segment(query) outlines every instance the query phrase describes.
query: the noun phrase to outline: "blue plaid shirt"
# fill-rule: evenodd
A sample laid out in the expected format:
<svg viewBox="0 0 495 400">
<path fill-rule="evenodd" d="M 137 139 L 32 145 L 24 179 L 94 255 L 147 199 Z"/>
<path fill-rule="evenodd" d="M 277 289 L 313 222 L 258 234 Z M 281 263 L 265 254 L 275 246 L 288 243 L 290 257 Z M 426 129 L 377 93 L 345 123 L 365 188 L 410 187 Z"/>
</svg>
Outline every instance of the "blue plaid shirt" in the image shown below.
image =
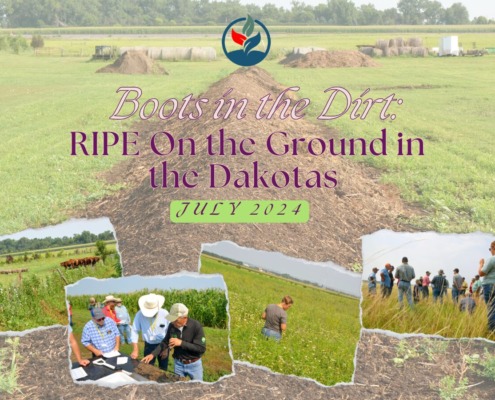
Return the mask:
<svg viewBox="0 0 495 400">
<path fill-rule="evenodd" d="M 91 344 L 92 345 L 99 350 L 105 353 L 114 350 L 116 343 L 116 337 L 120 336 L 120 334 L 116 324 L 112 319 L 106 317 L 102 326 L 98 325 L 94 320 L 90 320 L 84 327 L 82 333 L 81 342 L 85 347 Z"/>
</svg>

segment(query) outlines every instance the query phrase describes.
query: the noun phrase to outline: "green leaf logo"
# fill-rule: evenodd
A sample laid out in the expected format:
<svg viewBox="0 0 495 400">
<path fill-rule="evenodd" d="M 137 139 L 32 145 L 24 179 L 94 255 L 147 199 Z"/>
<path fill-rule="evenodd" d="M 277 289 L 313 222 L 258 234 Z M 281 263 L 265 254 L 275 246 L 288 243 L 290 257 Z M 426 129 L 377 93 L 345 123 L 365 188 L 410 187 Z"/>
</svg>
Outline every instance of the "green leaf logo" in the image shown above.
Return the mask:
<svg viewBox="0 0 495 400">
<path fill-rule="evenodd" d="M 251 35 L 254 29 L 254 22 L 253 18 L 249 15 L 248 15 L 247 19 L 242 29 L 242 33 L 248 37 Z"/>
</svg>

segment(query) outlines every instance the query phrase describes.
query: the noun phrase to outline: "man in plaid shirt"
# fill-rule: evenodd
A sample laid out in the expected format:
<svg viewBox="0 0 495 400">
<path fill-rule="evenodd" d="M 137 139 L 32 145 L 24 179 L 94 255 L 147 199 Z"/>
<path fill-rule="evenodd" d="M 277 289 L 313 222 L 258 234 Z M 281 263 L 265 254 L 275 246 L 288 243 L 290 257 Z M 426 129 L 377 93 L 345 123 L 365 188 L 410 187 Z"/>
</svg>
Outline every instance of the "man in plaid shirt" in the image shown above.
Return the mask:
<svg viewBox="0 0 495 400">
<path fill-rule="evenodd" d="M 120 344 L 120 333 L 115 322 L 110 318 L 106 317 L 101 309 L 93 309 L 93 318 L 84 327 L 82 332 L 81 343 L 97 357 L 101 356 L 103 354 L 114 350 L 118 352 Z"/>
</svg>

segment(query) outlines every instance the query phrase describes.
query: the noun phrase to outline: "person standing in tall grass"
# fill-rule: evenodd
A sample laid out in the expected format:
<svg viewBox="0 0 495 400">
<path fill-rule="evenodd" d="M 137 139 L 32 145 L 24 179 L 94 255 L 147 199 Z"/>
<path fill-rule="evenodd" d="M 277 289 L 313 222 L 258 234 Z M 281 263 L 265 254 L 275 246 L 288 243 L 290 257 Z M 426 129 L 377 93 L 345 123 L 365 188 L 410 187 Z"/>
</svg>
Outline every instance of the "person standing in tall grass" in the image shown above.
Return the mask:
<svg viewBox="0 0 495 400">
<path fill-rule="evenodd" d="M 369 294 L 371 295 L 375 295 L 376 293 L 376 274 L 378 271 L 378 267 L 377 269 L 376 267 L 372 269 L 372 273 L 369 275 L 368 280 L 368 286 Z"/>
<path fill-rule="evenodd" d="M 447 287 L 447 283 L 446 279 L 444 275 L 444 272 L 441 268 L 438 272 L 438 275 L 435 276 L 431 282 L 431 283 L 433 287 L 433 297 L 435 303 L 439 297 L 440 298 L 440 302 L 443 303 L 443 296 L 445 292 Z"/>
<path fill-rule="evenodd" d="M 492 256 L 486 260 L 482 258 L 479 263 L 479 268 L 478 273 L 483 279 L 482 283 L 484 299 L 487 305 L 488 315 L 488 327 L 490 331 L 495 331 L 495 241 L 493 241 L 490 246 L 489 250 Z"/>
<path fill-rule="evenodd" d="M 427 270 L 425 276 L 423 276 L 422 287 L 422 296 L 427 299 L 429 296 L 429 288 L 430 282 L 431 284 L 430 277 L 431 273 L 428 271 Z"/>
<path fill-rule="evenodd" d="M 397 269 L 395 274 L 395 278 L 399 279 L 398 288 L 398 300 L 400 304 L 400 308 L 404 307 L 403 306 L 403 299 L 404 295 L 406 296 L 408 303 L 411 308 L 414 306 L 413 301 L 411 287 L 411 282 L 415 277 L 415 272 L 413 267 L 408 264 L 408 260 L 407 256 L 402 258 L 402 263 Z"/>
<path fill-rule="evenodd" d="M 380 271 L 381 285 L 381 294 L 383 298 L 388 297 L 391 293 L 392 286 L 392 282 L 389 273 L 393 267 L 392 266 L 391 264 L 387 263 L 384 268 Z"/>
</svg>

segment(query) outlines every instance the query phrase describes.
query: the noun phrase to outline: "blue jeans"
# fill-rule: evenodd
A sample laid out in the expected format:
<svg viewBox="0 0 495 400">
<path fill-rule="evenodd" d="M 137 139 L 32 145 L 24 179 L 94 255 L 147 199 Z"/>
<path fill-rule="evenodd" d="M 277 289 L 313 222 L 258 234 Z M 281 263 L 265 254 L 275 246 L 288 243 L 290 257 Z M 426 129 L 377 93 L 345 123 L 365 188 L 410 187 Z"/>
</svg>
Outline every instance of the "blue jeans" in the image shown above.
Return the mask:
<svg viewBox="0 0 495 400">
<path fill-rule="evenodd" d="M 459 302 L 458 301 L 459 294 L 459 290 L 457 288 L 453 287 L 452 288 L 452 298 L 455 303 Z"/>
<path fill-rule="evenodd" d="M 412 295 L 411 286 L 410 282 L 408 282 L 400 281 L 398 287 L 398 298 L 400 305 L 401 309 L 403 305 L 403 298 L 404 294 L 405 294 L 410 307 L 413 308 L 413 302 Z"/>
<path fill-rule="evenodd" d="M 168 367 L 168 357 L 164 359 L 161 359 L 158 355 L 158 357 L 154 357 L 150 362 L 151 366 L 155 364 L 155 360 L 158 358 L 158 364 L 160 369 L 166 371 L 167 371 Z M 153 352 L 153 350 L 160 344 L 152 344 L 145 342 L 144 345 L 144 355 L 145 357 Z"/>
<path fill-rule="evenodd" d="M 487 285 L 482 285 L 483 289 L 484 300 L 487 305 L 488 313 L 488 329 L 495 332 L 495 284 L 485 284 Z"/>
<path fill-rule="evenodd" d="M 183 364 L 179 359 L 174 359 L 174 373 L 180 376 L 185 377 L 190 376 L 191 380 L 195 380 L 202 381 L 203 379 L 203 373 L 202 360 L 200 359 L 197 361 L 190 364 Z"/>
<path fill-rule="evenodd" d="M 441 291 L 441 289 L 435 289 L 434 287 L 433 292 L 433 299 L 435 303 L 439 297 L 440 299 L 440 303 L 443 303 L 443 295 Z"/>
<path fill-rule="evenodd" d="M 125 324 L 125 325 L 120 324 L 116 326 L 118 326 L 118 329 L 120 333 L 120 342 L 121 344 L 125 344 L 126 340 L 124 339 L 127 339 L 127 343 L 130 344 L 132 343 L 131 338 L 131 328 L 129 324 Z"/>
<path fill-rule="evenodd" d="M 261 332 L 262 334 L 268 338 L 272 338 L 276 340 L 276 341 L 280 341 L 280 340 L 282 336 L 279 332 L 268 329 L 264 327 Z"/>
</svg>

